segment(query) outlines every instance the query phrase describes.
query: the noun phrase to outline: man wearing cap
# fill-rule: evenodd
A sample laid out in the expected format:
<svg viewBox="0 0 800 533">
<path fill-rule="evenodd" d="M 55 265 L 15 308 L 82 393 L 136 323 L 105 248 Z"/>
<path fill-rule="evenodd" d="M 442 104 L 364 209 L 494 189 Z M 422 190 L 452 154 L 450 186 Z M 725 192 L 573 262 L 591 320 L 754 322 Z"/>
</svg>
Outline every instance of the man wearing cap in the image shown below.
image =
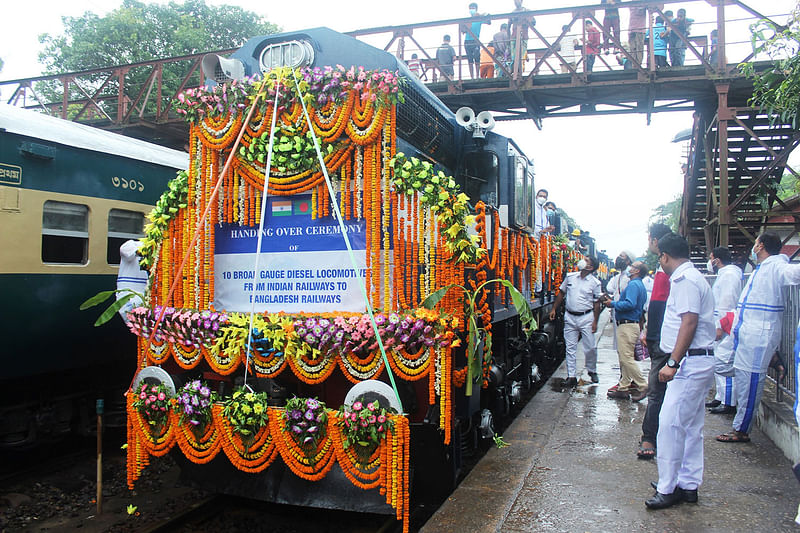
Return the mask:
<svg viewBox="0 0 800 533">
<path fill-rule="evenodd" d="M 577 385 L 577 353 L 578 337 L 580 333 L 584 353 L 586 369 L 593 383 L 598 383 L 597 368 L 597 354 L 595 342 L 595 334 L 597 330 L 597 323 L 601 308 L 599 301 L 602 295 L 601 283 L 593 274 L 597 267 L 596 260 L 592 257 L 579 260 L 577 266 L 580 272 L 572 272 L 567 275 L 561 285 L 554 304 L 549 316 L 551 321 L 555 319 L 557 310 L 566 299 L 566 312 L 564 322 L 564 336 L 566 347 L 566 356 L 568 379 L 563 383 L 567 387 L 573 387 Z"/>
<path fill-rule="evenodd" d="M 713 346 L 715 339 L 714 304 L 711 289 L 705 279 L 689 260 L 689 246 L 684 238 L 670 233 L 658 240 L 660 266 L 669 277 L 670 290 L 665 309 L 661 331 L 660 348 L 668 357 L 666 365 L 659 371 L 659 380 L 667 384 L 659 419 L 657 442 L 658 481 L 655 494 L 645 502 L 648 509 L 663 509 L 682 502 L 697 502 L 697 490 L 703 479 L 703 429 L 705 412 L 704 399 L 713 381 L 714 367 Z"/>
</svg>

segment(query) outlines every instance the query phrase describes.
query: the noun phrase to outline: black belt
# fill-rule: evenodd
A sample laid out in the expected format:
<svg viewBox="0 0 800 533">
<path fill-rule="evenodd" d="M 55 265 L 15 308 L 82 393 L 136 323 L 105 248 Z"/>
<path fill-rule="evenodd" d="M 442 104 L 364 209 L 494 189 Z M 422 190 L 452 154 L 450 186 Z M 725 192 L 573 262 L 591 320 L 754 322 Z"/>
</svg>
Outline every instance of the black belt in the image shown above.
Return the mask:
<svg viewBox="0 0 800 533">
<path fill-rule="evenodd" d="M 576 312 L 568 310 L 566 310 L 566 312 L 572 315 L 577 316 L 582 316 L 587 314 L 593 311 L 593 309 L 591 309 L 584 311 L 580 312 Z"/>
<path fill-rule="evenodd" d="M 640 322 L 636 320 L 621 319 L 623 320 L 617 320 L 616 323 L 617 325 L 630 324 L 637 324 Z"/>
<path fill-rule="evenodd" d="M 688 356 L 702 356 L 706 355 L 713 356 L 715 351 L 711 348 L 707 349 L 689 349 L 686 354 Z M 667 353 L 666 356 L 669 357 L 671 356 L 671 353 Z"/>
</svg>

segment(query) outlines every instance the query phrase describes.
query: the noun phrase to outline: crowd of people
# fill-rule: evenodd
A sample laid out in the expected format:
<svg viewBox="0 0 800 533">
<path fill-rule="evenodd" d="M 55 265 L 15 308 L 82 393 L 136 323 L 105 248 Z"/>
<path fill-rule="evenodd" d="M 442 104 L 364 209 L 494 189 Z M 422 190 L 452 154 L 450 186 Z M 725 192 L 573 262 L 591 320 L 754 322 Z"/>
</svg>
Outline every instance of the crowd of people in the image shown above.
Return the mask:
<svg viewBox="0 0 800 533">
<path fill-rule="evenodd" d="M 765 375 L 779 345 L 784 307 L 782 287 L 800 284 L 800 264 L 790 264 L 787 256 L 780 253 L 782 244 L 778 235 L 767 231 L 756 238 L 749 259 L 754 267 L 746 281 L 741 268 L 733 264 L 730 251 L 722 246 L 710 251 L 707 272 L 717 274 L 712 286 L 690 260 L 688 242 L 661 223 L 649 227 L 648 250 L 658 257 L 658 268 L 651 279 L 645 262 L 637 261 L 629 252 L 621 252 L 614 263 L 618 272 L 603 291 L 600 282 L 593 274 L 598 265 L 590 257 L 578 263 L 578 271 L 566 275 L 549 317 L 554 320 L 561 305 L 565 302 L 564 331 L 567 373 L 565 388 L 578 386 L 577 349 L 579 339 L 584 348 L 586 383 L 598 383 L 595 334 L 602 307 L 610 308 L 620 372 L 619 381 L 608 389 L 608 399 L 639 401 L 648 398 L 637 455 L 638 459 L 657 459 L 658 481 L 652 485 L 656 492 L 645 503 L 648 509 L 662 509 L 684 502 L 698 502 L 698 489 L 703 479 L 703 427 L 707 408 L 714 414 L 735 412 L 731 431 L 715 437 L 721 443 L 748 442 L 763 390 Z M 650 369 L 646 379 L 635 357 L 637 345 L 649 351 Z M 712 387 L 716 388 L 714 399 L 707 401 Z"/>
<path fill-rule="evenodd" d="M 653 14 L 648 22 L 648 7 L 628 7 L 618 0 L 600 0 L 606 6 L 603 10 L 602 26 L 598 27 L 588 16 L 583 19 L 582 27 L 573 28 L 575 21 L 562 26 L 561 36 L 546 39 L 553 44 L 562 73 L 576 72 L 581 69 L 585 72 L 593 71 L 597 57 L 602 54 L 615 54 L 617 62 L 627 69 L 646 64 L 647 45 L 652 47 L 654 67 L 658 69 L 683 66 L 693 21 L 683 9 L 659 11 L 664 14 Z M 489 40 L 480 40 L 482 26 L 492 24 L 488 15 L 479 13 L 477 2 L 468 4 L 469 16 L 475 21 L 460 26 L 469 75 L 472 79 L 517 76 L 523 72 L 528 58 L 530 33 L 535 32 L 536 20 L 520 0 L 514 0 L 514 8 L 507 22 L 503 22 Z M 428 64 L 433 67 L 432 82 L 440 78 L 452 81 L 454 74 L 454 64 L 459 57 L 451 42 L 451 35 L 444 35 L 442 43 L 435 52 L 435 61 Z M 428 79 L 427 70 L 416 53 L 408 62 L 411 72 L 423 79 Z M 711 48 L 709 59 L 713 65 L 716 60 L 716 29 L 710 34 Z M 621 10 L 628 11 L 627 42 L 622 31 Z"/>
</svg>

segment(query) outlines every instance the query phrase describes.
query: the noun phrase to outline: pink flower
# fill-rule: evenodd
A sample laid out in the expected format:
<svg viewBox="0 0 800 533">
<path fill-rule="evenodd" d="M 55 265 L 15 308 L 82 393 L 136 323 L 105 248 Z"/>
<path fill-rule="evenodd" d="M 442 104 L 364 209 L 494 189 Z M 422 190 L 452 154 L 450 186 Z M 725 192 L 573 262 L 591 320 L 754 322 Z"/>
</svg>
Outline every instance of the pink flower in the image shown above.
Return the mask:
<svg viewBox="0 0 800 533">
<path fill-rule="evenodd" d="M 162 400 L 161 401 L 165 400 L 166 397 L 164 393 L 162 392 L 158 394 L 158 400 Z"/>
<path fill-rule="evenodd" d="M 145 405 L 150 405 L 151 401 L 148 399 L 145 400 Z"/>
<path fill-rule="evenodd" d="M 360 423 L 362 427 L 367 427 L 368 425 L 368 424 L 367 420 L 362 420 Z"/>
<path fill-rule="evenodd" d="M 354 423 L 357 419 L 357 415 L 355 413 L 351 413 L 350 417 L 353 422 L 354 420 Z"/>
<path fill-rule="evenodd" d="M 353 410 L 358 411 L 360 411 L 363 407 L 362 403 L 359 401 L 355 401 L 352 406 Z"/>
<path fill-rule="evenodd" d="M 156 396 L 152 395 L 150 395 L 148 399 L 149 399 L 150 402 L 152 402 L 156 401 Z"/>
<path fill-rule="evenodd" d="M 145 399 L 147 398 L 147 394 L 144 392 L 142 392 L 139 397 L 141 398 L 139 399 Z"/>
<path fill-rule="evenodd" d="M 378 428 L 378 432 L 383 432 L 384 430 L 384 426 L 382 425 L 381 424 Z"/>
<path fill-rule="evenodd" d="M 374 424 L 376 421 L 376 417 L 373 415 L 369 417 L 369 423 Z"/>
<path fill-rule="evenodd" d="M 386 421 L 386 419 L 385 415 L 380 415 L 377 417 L 377 421 L 382 424 Z"/>
</svg>

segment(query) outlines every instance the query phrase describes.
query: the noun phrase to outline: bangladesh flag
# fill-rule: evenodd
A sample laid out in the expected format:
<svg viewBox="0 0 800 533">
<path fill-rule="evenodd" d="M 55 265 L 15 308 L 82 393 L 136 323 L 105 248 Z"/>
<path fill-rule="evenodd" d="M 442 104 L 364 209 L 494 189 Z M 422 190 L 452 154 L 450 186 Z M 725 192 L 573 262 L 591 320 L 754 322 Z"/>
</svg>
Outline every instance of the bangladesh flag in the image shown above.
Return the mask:
<svg viewBox="0 0 800 533">
<path fill-rule="evenodd" d="M 311 216 L 311 203 L 310 199 L 306 198 L 307 199 L 297 199 L 293 201 L 293 214 L 298 215 Z"/>
<path fill-rule="evenodd" d="M 289 200 L 273 200 L 272 205 L 271 212 L 272 216 L 288 216 L 292 215 L 292 202 Z"/>
</svg>

